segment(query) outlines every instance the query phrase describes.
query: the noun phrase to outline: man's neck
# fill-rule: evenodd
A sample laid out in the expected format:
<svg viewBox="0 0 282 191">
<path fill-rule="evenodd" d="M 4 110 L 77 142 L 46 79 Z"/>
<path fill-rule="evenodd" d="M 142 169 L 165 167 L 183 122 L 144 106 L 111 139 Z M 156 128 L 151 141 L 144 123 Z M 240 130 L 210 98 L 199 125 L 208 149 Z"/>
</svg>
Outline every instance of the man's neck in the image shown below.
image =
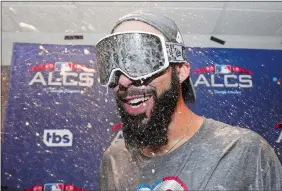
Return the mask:
<svg viewBox="0 0 282 191">
<path fill-rule="evenodd" d="M 168 128 L 168 143 L 160 148 L 156 149 L 147 148 L 143 149 L 143 154 L 147 156 L 157 156 L 166 154 L 176 149 L 184 143 L 196 133 L 200 127 L 203 122 L 203 118 L 193 113 L 186 105 L 183 99 L 180 99 L 177 104 L 177 106 L 175 110 L 173 115 L 172 120 Z"/>
</svg>

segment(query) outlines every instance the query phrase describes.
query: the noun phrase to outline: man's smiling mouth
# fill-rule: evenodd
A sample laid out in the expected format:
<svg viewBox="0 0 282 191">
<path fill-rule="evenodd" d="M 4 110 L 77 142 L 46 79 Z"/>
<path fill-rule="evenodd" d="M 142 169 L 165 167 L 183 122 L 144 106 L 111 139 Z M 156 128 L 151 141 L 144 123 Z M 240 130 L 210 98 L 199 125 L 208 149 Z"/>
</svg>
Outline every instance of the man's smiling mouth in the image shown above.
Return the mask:
<svg viewBox="0 0 282 191">
<path fill-rule="evenodd" d="M 129 113 L 127 114 L 136 115 L 143 113 L 148 113 L 148 109 L 150 109 L 152 104 L 153 104 L 153 95 L 140 95 L 136 96 L 137 95 L 133 96 L 128 96 L 124 99 L 123 100 L 125 110 Z"/>
<path fill-rule="evenodd" d="M 142 105 L 146 106 L 144 105 L 146 105 L 146 101 L 150 99 L 151 96 L 147 96 L 145 97 L 141 97 L 128 100 L 127 102 L 132 108 L 136 108 Z"/>
</svg>

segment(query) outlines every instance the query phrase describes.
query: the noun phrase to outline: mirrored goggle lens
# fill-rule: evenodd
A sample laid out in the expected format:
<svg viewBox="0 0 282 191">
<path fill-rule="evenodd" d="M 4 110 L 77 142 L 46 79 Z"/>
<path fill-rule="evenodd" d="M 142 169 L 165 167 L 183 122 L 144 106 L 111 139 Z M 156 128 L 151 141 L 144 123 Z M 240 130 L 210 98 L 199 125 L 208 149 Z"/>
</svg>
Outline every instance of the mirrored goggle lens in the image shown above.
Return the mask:
<svg viewBox="0 0 282 191">
<path fill-rule="evenodd" d="M 97 63 L 100 75 L 100 83 L 103 85 L 108 85 L 111 77 L 114 75 L 115 71 L 120 71 L 129 77 L 133 79 L 139 79 L 145 76 L 162 70 L 167 67 L 168 64 L 164 39 L 158 36 L 152 34 L 142 33 L 121 33 L 123 34 L 118 34 L 107 37 L 100 41 L 96 46 L 96 55 Z"/>
</svg>

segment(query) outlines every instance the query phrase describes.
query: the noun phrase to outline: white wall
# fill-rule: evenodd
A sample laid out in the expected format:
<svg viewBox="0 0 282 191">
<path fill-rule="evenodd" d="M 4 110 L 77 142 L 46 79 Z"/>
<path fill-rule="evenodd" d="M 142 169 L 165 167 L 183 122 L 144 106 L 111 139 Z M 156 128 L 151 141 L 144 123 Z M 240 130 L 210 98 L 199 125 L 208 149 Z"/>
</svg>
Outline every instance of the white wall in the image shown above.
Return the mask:
<svg viewBox="0 0 282 191">
<path fill-rule="evenodd" d="M 50 33 L 28 32 L 19 32 L 15 33 L 7 32 L 2 32 L 2 56 L 1 65 L 10 65 L 11 60 L 13 43 L 16 42 L 39 43 L 48 44 L 60 44 L 95 45 L 97 41 L 107 34 L 96 33 L 92 33 L 78 34 L 84 36 L 84 40 L 74 40 L 70 41 L 68 40 L 64 40 L 64 34 L 60 33 Z M 205 47 L 228 48 L 240 48 L 263 49 L 277 49 L 282 50 L 282 37 L 257 36 L 238 36 L 220 35 L 216 36 L 216 37 L 226 41 L 225 45 L 219 44 L 210 40 L 210 35 L 190 35 L 183 35 L 184 41 L 187 46 L 196 47 Z"/>
</svg>

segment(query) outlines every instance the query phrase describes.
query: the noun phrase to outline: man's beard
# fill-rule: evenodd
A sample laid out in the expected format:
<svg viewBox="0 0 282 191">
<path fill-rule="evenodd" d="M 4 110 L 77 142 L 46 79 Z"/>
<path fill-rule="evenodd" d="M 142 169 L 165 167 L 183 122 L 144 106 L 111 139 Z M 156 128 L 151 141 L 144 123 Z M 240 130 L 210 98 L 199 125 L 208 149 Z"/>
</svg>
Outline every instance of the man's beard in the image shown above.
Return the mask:
<svg viewBox="0 0 282 191">
<path fill-rule="evenodd" d="M 158 98 L 155 89 L 151 92 L 153 93 L 154 104 L 149 121 L 147 118 L 145 113 L 140 114 L 135 116 L 128 114 L 124 108 L 122 99 L 118 94 L 116 97 L 117 104 L 123 125 L 123 134 L 125 141 L 126 146 L 129 150 L 133 150 L 145 148 L 157 149 L 167 144 L 168 142 L 168 127 L 171 122 L 173 115 L 175 109 L 180 95 L 180 85 L 178 76 L 175 68 L 172 66 L 171 85 L 170 89 L 164 91 Z M 142 90 L 139 91 L 142 92 Z"/>
</svg>

